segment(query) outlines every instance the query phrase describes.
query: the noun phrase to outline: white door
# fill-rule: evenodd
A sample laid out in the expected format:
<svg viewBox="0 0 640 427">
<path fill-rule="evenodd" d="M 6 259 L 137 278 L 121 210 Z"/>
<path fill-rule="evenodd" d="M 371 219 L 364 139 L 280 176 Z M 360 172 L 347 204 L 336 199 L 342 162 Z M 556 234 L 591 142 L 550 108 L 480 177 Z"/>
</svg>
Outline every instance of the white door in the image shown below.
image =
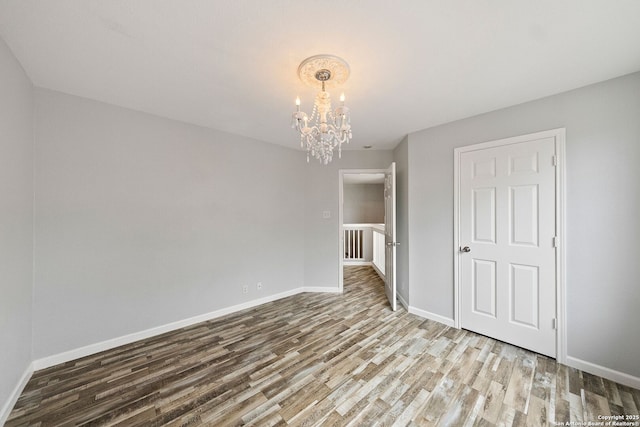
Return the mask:
<svg viewBox="0 0 640 427">
<path fill-rule="evenodd" d="M 385 172 L 384 196 L 385 204 L 385 291 L 393 311 L 397 310 L 396 293 L 396 246 L 399 244 L 395 241 L 396 231 L 396 184 L 395 163 L 394 161 Z"/>
<path fill-rule="evenodd" d="M 555 136 L 539 137 L 535 139 L 488 148 L 461 152 L 459 160 L 459 259 L 460 327 L 553 357 L 556 357 L 556 221 L 556 149 Z"/>
</svg>

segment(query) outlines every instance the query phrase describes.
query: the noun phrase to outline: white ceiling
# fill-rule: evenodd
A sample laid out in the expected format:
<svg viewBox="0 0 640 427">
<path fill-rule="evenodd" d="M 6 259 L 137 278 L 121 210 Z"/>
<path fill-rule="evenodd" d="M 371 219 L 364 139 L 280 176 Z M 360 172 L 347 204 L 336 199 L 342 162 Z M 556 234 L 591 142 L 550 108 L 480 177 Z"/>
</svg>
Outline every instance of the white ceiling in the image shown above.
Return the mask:
<svg viewBox="0 0 640 427">
<path fill-rule="evenodd" d="M 300 143 L 289 123 L 296 95 L 300 95 L 306 111 L 314 94 L 297 79 L 296 68 L 305 57 L 322 53 L 336 54 L 349 62 L 352 73 L 344 88 L 352 114 L 353 138 L 351 149 L 373 144 L 374 149 L 393 148 L 406 133 L 534 99 L 640 70 L 640 0 L 327 0 L 57 0 L 0 0 L 0 36 L 6 41 L 35 85 L 295 148 Z"/>
</svg>

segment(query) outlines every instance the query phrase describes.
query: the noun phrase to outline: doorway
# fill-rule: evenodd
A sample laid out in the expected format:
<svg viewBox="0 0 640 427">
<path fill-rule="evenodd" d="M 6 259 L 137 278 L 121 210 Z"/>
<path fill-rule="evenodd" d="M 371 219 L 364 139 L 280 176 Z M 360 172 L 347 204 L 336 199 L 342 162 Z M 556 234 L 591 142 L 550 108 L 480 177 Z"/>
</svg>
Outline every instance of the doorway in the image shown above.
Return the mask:
<svg viewBox="0 0 640 427">
<path fill-rule="evenodd" d="M 339 181 L 339 289 L 344 290 L 344 265 L 371 265 L 385 282 L 385 290 L 392 309 L 396 310 L 395 269 L 395 251 L 397 244 L 395 240 L 395 163 L 387 169 L 372 169 L 340 170 Z"/>
</svg>

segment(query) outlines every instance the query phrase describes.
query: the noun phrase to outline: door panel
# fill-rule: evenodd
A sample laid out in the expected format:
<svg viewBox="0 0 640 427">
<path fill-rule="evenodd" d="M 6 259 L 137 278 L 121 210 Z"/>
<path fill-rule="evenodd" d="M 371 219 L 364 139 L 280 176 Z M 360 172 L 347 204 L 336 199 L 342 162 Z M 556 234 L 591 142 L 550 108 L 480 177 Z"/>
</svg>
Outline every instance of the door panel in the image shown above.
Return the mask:
<svg viewBox="0 0 640 427">
<path fill-rule="evenodd" d="M 396 231 L 396 184 L 395 163 L 394 161 L 385 173 L 385 184 L 384 188 L 385 208 L 385 291 L 393 311 L 397 310 L 396 291 L 396 250 L 397 242 L 395 241 Z"/>
<path fill-rule="evenodd" d="M 490 178 L 495 177 L 496 171 L 496 161 L 495 157 L 491 157 L 487 159 L 482 159 L 473 162 L 473 179 L 484 178 Z"/>
<path fill-rule="evenodd" d="M 473 277 L 473 291 L 474 303 L 473 308 L 476 313 L 487 315 L 496 318 L 496 263 L 492 261 L 480 260 L 475 259 L 473 263 L 474 272 Z"/>
<path fill-rule="evenodd" d="M 473 242 L 495 243 L 496 240 L 495 235 L 496 231 L 495 226 L 495 188 L 481 188 L 473 190 L 473 205 L 472 209 L 473 221 Z"/>
<path fill-rule="evenodd" d="M 546 137 L 529 141 L 461 152 L 459 167 L 459 246 L 469 246 L 470 252 L 459 252 L 460 325 L 464 328 L 554 357 L 556 353 L 556 336 L 554 326 L 556 303 L 556 261 L 553 240 L 556 231 L 555 218 L 555 137 Z"/>
<path fill-rule="evenodd" d="M 510 241 L 512 245 L 521 245 L 538 246 L 538 185 L 524 185 L 520 186 L 510 187 L 509 195 L 510 213 L 509 219 L 510 223 Z"/>
<path fill-rule="evenodd" d="M 509 176 L 518 175 L 534 174 L 538 172 L 538 153 L 535 151 L 530 152 L 526 152 L 528 150 L 523 150 L 525 152 L 520 154 L 509 155 Z"/>
<path fill-rule="evenodd" d="M 538 266 L 531 266 L 511 264 L 510 284 L 511 302 L 510 312 L 511 316 L 510 322 L 517 323 L 537 329 L 539 327 L 538 316 L 539 298 L 538 300 L 539 291 L 538 270 Z"/>
</svg>

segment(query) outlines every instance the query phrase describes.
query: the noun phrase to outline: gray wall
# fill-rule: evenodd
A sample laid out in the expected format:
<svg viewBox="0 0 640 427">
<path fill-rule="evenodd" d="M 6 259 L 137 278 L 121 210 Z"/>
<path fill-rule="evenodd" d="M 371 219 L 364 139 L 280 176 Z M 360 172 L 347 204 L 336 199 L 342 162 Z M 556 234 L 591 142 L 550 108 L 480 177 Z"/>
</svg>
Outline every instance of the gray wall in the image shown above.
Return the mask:
<svg viewBox="0 0 640 427">
<path fill-rule="evenodd" d="M 173 322 L 262 297 L 301 287 L 304 279 L 305 209 L 305 154 L 296 151 L 55 92 L 36 89 L 36 151 L 35 158 L 36 226 L 34 322 L 34 355 L 36 359 Z M 262 292 L 255 291 L 258 280 L 264 284 Z M 250 285 L 248 295 L 241 292 L 243 284 Z"/>
<path fill-rule="evenodd" d="M 384 223 L 384 215 L 385 211 L 384 200 L 384 184 L 344 184 L 343 191 L 343 196 L 344 200 L 343 207 L 343 224 L 373 224 Z"/>
<path fill-rule="evenodd" d="M 393 152 L 394 160 L 396 164 L 396 239 L 400 244 L 396 250 L 396 276 L 397 292 L 407 304 L 411 304 L 410 298 L 409 263 L 409 201 L 408 196 L 409 192 L 408 155 L 408 137 L 405 137 L 398 145 Z"/>
<path fill-rule="evenodd" d="M 309 164 L 304 163 L 305 191 L 305 203 L 304 284 L 310 287 L 330 287 L 335 288 L 338 284 L 340 250 L 338 244 L 339 240 L 339 169 L 381 169 L 389 167 L 392 161 L 392 150 L 370 150 L 368 151 L 343 151 L 341 159 L 335 158 L 333 162 L 326 166 L 312 160 Z M 330 211 L 331 217 L 327 219 L 323 218 L 323 211 Z M 299 159 L 305 155 L 298 152 Z"/>
<path fill-rule="evenodd" d="M 31 82 L 5 43 L 0 38 L 0 412 L 32 360 L 32 296 L 33 238 L 33 99 Z"/>
<path fill-rule="evenodd" d="M 345 152 L 342 159 L 327 167 L 305 162 L 304 153 L 48 90 L 35 89 L 35 105 L 35 233 L 35 281 L 32 310 L 20 310 L 26 319 L 33 319 L 33 360 L 304 286 L 337 286 L 338 273 L 338 169 L 385 168 L 391 161 L 391 151 Z M 324 210 L 332 211 L 330 220 L 321 218 Z M 257 281 L 264 283 L 263 291 L 255 291 Z M 249 285 L 250 293 L 241 294 L 243 284 Z M 32 191 L 19 193 L 32 200 Z M 32 340 L 20 341 L 29 347 Z"/>
<path fill-rule="evenodd" d="M 457 147 L 566 126 L 566 194 L 567 314 L 568 356 L 576 358 L 635 376 L 640 376 L 640 337 L 637 327 L 640 323 L 640 302 L 640 251 L 640 156 L 640 72 L 546 98 L 410 134 L 408 146 L 409 170 L 409 203 L 411 306 L 450 318 L 453 314 L 453 150 Z"/>
</svg>

